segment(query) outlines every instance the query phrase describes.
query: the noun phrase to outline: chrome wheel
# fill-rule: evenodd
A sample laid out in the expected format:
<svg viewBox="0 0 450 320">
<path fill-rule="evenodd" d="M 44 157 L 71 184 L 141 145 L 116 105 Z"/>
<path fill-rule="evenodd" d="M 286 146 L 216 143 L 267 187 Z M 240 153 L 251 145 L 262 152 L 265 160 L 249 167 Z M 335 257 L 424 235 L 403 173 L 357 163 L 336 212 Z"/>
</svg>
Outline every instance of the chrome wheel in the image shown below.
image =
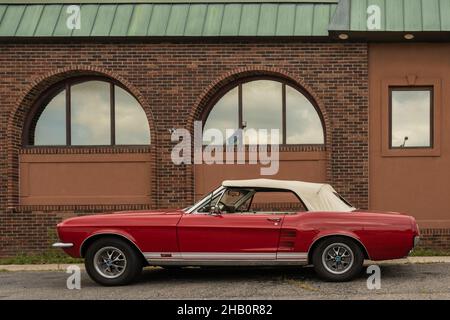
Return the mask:
<svg viewBox="0 0 450 320">
<path fill-rule="evenodd" d="M 352 266 L 354 262 L 354 256 L 353 252 L 349 246 L 343 243 L 333 243 L 326 247 L 322 255 L 322 263 L 326 270 L 334 274 L 342 274 L 348 271 Z"/>
<path fill-rule="evenodd" d="M 127 266 L 127 262 L 125 254 L 118 248 L 109 246 L 110 247 L 104 247 L 100 249 L 95 253 L 94 260 L 94 266 L 96 271 L 102 276 L 106 278 L 113 279 L 118 277 L 123 274 Z"/>
</svg>

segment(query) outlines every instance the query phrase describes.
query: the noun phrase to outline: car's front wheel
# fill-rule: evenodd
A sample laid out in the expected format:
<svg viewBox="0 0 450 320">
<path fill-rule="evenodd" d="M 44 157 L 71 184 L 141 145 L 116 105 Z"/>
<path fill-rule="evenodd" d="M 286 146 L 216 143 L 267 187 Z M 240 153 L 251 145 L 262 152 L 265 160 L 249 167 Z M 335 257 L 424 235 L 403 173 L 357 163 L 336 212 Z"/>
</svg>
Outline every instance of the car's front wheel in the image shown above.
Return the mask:
<svg viewBox="0 0 450 320">
<path fill-rule="evenodd" d="M 109 286 L 116 286 L 129 284 L 139 275 L 143 267 L 141 258 L 134 248 L 133 248 L 126 242 L 120 239 L 109 237 L 101 238 L 90 245 L 86 252 L 85 259 L 85 264 L 86 270 L 90 277 L 96 282 L 102 285 Z"/>
<path fill-rule="evenodd" d="M 364 254 L 358 245 L 351 239 L 343 237 L 331 237 L 321 241 L 315 249 L 313 253 L 312 259 L 315 270 L 318 275 L 325 280 L 337 282 L 342 281 L 348 281 L 352 279 L 361 272 L 364 260 Z"/>
</svg>

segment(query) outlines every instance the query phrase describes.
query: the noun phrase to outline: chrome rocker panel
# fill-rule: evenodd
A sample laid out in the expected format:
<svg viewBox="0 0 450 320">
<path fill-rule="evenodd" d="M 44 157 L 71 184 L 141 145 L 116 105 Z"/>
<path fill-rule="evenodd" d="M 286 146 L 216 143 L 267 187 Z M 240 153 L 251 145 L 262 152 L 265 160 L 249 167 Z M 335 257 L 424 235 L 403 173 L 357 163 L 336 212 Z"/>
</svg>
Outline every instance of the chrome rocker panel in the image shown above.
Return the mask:
<svg viewBox="0 0 450 320">
<path fill-rule="evenodd" d="M 249 266 L 298 265 L 308 265 L 308 254 L 306 253 L 259 253 L 207 253 L 193 252 L 171 253 L 158 253 L 148 252 L 143 254 L 150 266 L 174 265 L 181 266 L 200 266 L 204 265 L 213 266 L 231 266 L 235 265 L 242 266 Z"/>
</svg>

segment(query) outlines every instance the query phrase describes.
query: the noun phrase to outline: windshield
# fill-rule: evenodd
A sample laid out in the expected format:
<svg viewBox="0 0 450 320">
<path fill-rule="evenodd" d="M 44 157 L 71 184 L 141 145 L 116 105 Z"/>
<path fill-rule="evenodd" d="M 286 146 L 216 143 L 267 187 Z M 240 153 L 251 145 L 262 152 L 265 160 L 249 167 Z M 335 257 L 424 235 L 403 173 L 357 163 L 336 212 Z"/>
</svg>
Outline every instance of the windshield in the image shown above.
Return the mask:
<svg viewBox="0 0 450 320">
<path fill-rule="evenodd" d="M 212 207 L 216 206 L 218 202 L 222 195 L 222 192 L 215 192 L 217 193 L 212 193 L 208 194 L 205 198 L 206 201 L 197 209 L 197 212 L 200 212 L 205 213 L 210 212 Z"/>
<path fill-rule="evenodd" d="M 188 213 L 191 213 L 196 211 L 199 212 L 208 212 L 210 207 L 214 202 L 218 200 L 224 189 L 225 188 L 221 186 L 210 192 L 207 194 L 193 205 L 189 207 L 184 210 Z"/>
</svg>

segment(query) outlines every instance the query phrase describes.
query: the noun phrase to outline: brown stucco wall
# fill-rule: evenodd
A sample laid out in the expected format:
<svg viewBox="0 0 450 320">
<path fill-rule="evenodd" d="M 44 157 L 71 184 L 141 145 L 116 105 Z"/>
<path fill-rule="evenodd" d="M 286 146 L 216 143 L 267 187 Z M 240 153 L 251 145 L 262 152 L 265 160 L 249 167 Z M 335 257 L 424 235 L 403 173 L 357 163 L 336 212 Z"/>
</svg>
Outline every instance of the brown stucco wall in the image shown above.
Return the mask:
<svg viewBox="0 0 450 320">
<path fill-rule="evenodd" d="M 26 206 L 54 204 L 55 205 L 63 205 L 69 203 L 74 205 L 121 204 L 151 204 L 152 158 L 151 153 L 93 154 L 38 154 L 22 153 L 19 157 L 19 186 L 20 204 Z"/>
<path fill-rule="evenodd" d="M 297 151 L 284 151 L 279 154 L 279 169 L 276 175 L 268 177 L 273 179 L 306 181 L 319 182 L 327 182 L 326 172 L 327 164 L 326 152 L 322 151 L 311 152 Z M 260 169 L 269 165 L 253 164 L 245 164 L 238 165 L 216 164 L 207 165 L 201 164 L 194 166 L 195 192 L 195 196 L 198 201 L 202 195 L 218 187 L 223 180 L 236 179 L 251 179 L 260 175 Z M 246 152 L 246 159 L 250 158 Z M 321 147 L 315 147 L 321 149 Z"/>
<path fill-rule="evenodd" d="M 194 200 L 194 171 L 192 166 L 175 166 L 169 157 L 172 147 L 169 129 L 189 126 L 192 130 L 193 120 L 200 119 L 209 100 L 220 88 L 236 79 L 251 75 L 273 75 L 292 80 L 311 94 L 321 109 L 326 127 L 325 161 L 319 165 L 324 166 L 326 180 L 359 208 L 368 208 L 368 69 L 367 44 L 321 43 L 254 43 L 250 42 L 222 43 L 74 43 L 54 43 L 0 44 L 0 256 L 11 255 L 20 252 L 35 252 L 46 248 L 53 237 L 56 222 L 67 216 L 113 210 L 177 207 L 186 206 Z M 20 141 L 23 125 L 32 104 L 45 89 L 62 79 L 81 74 L 104 75 L 118 80 L 136 96 L 145 110 L 149 120 L 152 138 L 152 159 L 151 203 L 142 205 L 106 204 L 22 207 L 19 203 L 19 154 L 28 152 L 22 149 Z M 142 152 L 121 147 L 117 148 L 44 149 L 32 151 L 39 153 L 104 153 L 108 154 Z M 317 151 L 299 150 L 306 153 Z"/>
<path fill-rule="evenodd" d="M 370 189 L 369 207 L 373 209 L 405 212 L 416 217 L 422 229 L 437 229 L 434 233 L 428 230 L 423 234 L 435 239 L 434 244 L 439 247 L 450 248 L 448 240 L 450 233 L 450 114 L 450 44 L 391 44 L 370 44 L 369 56 L 370 106 Z M 392 152 L 386 148 L 388 127 L 386 123 L 386 111 L 388 107 L 386 93 L 387 85 L 433 85 L 435 89 L 435 146 L 433 150 L 398 150 Z M 436 239 L 448 239 L 440 242 Z M 433 243 L 427 240 L 426 245 Z"/>
</svg>

